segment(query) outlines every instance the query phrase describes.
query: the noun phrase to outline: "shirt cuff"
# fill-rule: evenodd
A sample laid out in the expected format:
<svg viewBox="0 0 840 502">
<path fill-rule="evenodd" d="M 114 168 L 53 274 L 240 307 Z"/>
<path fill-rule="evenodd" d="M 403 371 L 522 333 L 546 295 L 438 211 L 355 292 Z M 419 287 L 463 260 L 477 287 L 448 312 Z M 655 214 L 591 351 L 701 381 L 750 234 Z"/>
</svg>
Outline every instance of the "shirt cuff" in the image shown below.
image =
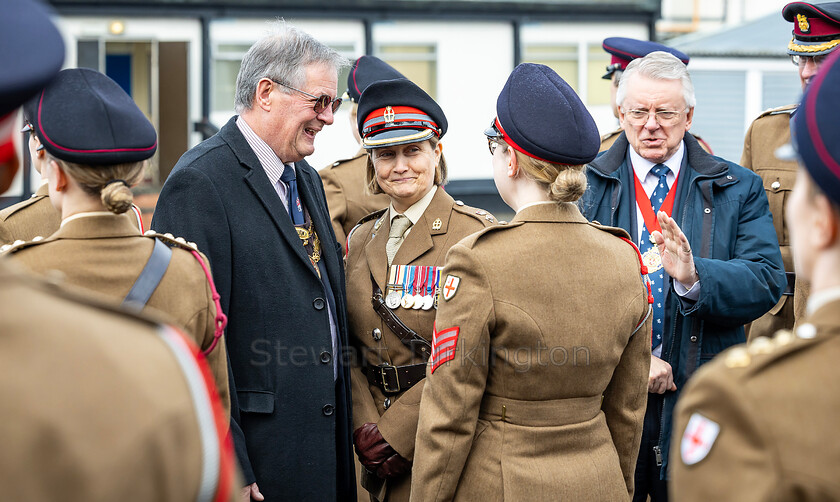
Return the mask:
<svg viewBox="0 0 840 502">
<path fill-rule="evenodd" d="M 700 294 L 700 281 L 699 279 L 687 289 L 680 281 L 674 281 L 674 288 L 677 294 L 683 299 L 693 301 L 698 301 Z"/>
</svg>

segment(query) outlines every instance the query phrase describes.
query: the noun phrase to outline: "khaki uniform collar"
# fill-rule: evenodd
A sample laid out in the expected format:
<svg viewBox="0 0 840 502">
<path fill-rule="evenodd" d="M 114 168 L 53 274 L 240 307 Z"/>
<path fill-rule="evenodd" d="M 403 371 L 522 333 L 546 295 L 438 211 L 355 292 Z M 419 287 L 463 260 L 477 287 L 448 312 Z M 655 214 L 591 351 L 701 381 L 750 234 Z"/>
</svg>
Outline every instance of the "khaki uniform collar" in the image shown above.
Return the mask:
<svg viewBox="0 0 840 502">
<path fill-rule="evenodd" d="M 58 231 L 54 234 L 53 238 L 65 238 L 76 239 L 122 237 L 137 236 L 142 235 L 133 220 L 134 216 L 133 210 L 119 215 L 108 212 L 96 212 L 80 213 L 64 219 Z"/>
<path fill-rule="evenodd" d="M 527 205 L 520 209 L 513 218 L 513 222 L 538 221 L 563 222 L 589 224 L 588 220 L 582 216 L 577 206 L 572 203 L 556 203 L 552 202 L 550 203 Z"/>
<path fill-rule="evenodd" d="M 412 224 L 415 226 L 431 203 L 437 191 L 438 187 L 433 185 L 430 191 L 406 210 L 403 214 L 404 216 L 408 217 Z M 395 217 L 400 214 L 395 209 L 392 202 L 389 205 L 389 222 L 392 222 Z"/>
</svg>

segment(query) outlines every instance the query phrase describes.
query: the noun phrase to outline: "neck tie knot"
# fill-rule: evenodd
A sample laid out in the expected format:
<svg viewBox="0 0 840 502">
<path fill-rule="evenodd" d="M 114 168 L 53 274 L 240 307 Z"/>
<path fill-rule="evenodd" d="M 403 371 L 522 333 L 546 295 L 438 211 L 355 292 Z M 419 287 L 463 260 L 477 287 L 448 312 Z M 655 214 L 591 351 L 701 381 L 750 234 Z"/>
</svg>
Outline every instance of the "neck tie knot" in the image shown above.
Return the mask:
<svg viewBox="0 0 840 502">
<path fill-rule="evenodd" d="M 296 175 L 294 170 L 290 165 L 285 165 L 284 169 L 281 175 L 280 180 L 288 185 L 291 181 L 295 181 Z"/>
<path fill-rule="evenodd" d="M 388 265 L 390 266 L 396 253 L 404 240 L 404 235 L 411 225 L 409 218 L 403 215 L 398 215 L 392 220 L 388 240 L 386 244 L 386 253 L 388 260 Z"/>
<path fill-rule="evenodd" d="M 670 168 L 663 164 L 656 164 L 650 171 L 659 178 L 661 178 L 669 173 L 670 173 Z"/>
</svg>

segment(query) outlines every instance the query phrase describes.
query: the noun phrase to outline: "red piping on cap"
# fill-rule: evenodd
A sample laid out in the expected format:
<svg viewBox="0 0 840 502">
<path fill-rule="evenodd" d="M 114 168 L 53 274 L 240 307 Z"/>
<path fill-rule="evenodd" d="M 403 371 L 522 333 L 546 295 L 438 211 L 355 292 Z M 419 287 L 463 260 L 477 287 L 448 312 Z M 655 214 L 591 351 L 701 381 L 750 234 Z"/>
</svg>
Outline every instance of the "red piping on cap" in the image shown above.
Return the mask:
<svg viewBox="0 0 840 502">
<path fill-rule="evenodd" d="M 152 146 L 144 148 L 132 148 L 110 149 L 93 149 L 87 150 L 66 148 L 55 143 L 47 134 L 44 130 L 41 115 L 44 92 L 43 89 L 39 98 L 38 111 L 38 127 L 45 141 L 57 149 L 70 152 L 81 153 L 105 153 L 128 152 L 142 152 L 151 150 L 156 148 L 157 142 L 156 140 Z"/>
</svg>

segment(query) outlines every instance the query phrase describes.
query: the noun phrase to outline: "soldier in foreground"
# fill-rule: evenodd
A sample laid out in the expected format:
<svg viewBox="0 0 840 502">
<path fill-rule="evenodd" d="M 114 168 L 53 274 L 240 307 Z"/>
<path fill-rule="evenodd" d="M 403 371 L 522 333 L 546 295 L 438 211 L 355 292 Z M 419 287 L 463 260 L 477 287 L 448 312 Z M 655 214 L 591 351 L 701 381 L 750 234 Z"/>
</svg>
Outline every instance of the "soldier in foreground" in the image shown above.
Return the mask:
<svg viewBox="0 0 840 502">
<path fill-rule="evenodd" d="M 840 130 L 836 127 L 840 106 L 840 66 L 837 54 L 830 57 L 811 84 L 790 126 L 800 164 L 794 189 L 785 207 L 797 273 L 812 284 L 805 316 L 794 332 L 782 330 L 773 337 L 754 338 L 747 346 L 733 347 L 695 375 L 677 406 L 674 433 L 672 494 L 677 501 L 736 501 L 741 502 L 786 500 L 807 501 L 840 500 L 840 486 L 836 478 L 840 445 L 834 438 L 840 406 L 840 285 Z"/>
<path fill-rule="evenodd" d="M 113 500 L 145 502 L 234 500 L 235 490 L 233 457 L 219 401 L 206 365 L 179 331 L 152 320 L 124 313 L 98 300 L 69 291 L 55 282 L 47 283 L 22 274 L 8 259 L 0 257 L 0 414 L 0 500 L 104 502 Z M 0 0 L 0 65 L 6 72 L 0 80 L 0 111 L 11 112 L 56 75 L 63 59 L 64 47 L 59 34 L 41 5 L 27 0 Z M 10 161 L 1 163 L 0 172 L 0 193 L 8 189 Z M 58 60 L 47 68 L 26 63 Z M 32 57 L 21 59 L 18 54 L 25 51 Z"/>
</svg>

